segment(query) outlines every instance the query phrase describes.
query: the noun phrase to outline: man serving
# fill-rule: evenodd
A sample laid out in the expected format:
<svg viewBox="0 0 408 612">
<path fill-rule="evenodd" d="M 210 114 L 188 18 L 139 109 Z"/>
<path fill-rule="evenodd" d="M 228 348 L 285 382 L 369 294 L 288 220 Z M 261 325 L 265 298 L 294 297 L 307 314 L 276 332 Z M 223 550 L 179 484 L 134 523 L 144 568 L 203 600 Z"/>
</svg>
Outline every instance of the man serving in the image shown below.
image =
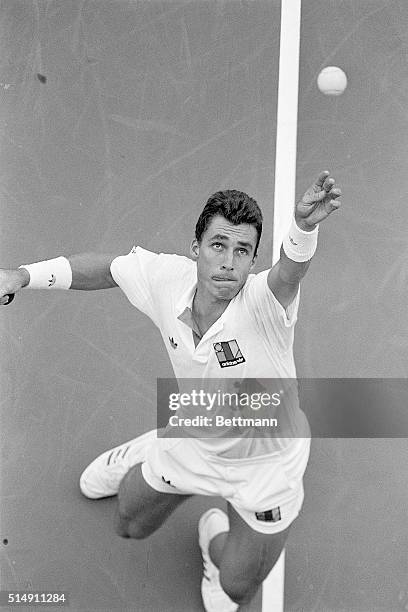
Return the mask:
<svg viewBox="0 0 408 612">
<path fill-rule="evenodd" d="M 150 252 L 138 246 L 127 255 L 115 257 L 95 254 L 72 255 L 21 266 L 18 270 L 0 270 L 0 304 L 8 304 L 10 297 L 23 288 L 93 290 L 120 287 L 134 306 L 150 317 L 161 333 L 177 379 L 232 379 L 246 381 L 257 379 L 292 379 L 296 377 L 293 349 L 294 330 L 299 302 L 299 285 L 316 250 L 319 224 L 340 206 L 340 192 L 328 171 L 321 173 L 296 206 L 291 226 L 282 246 L 279 261 L 270 269 L 252 275 L 262 230 L 262 214 L 256 202 L 246 194 L 235 190 L 218 191 L 207 202 L 197 222 L 191 248 L 191 258 Z M 233 611 L 251 599 L 280 556 L 291 524 L 298 514 L 303 502 L 303 475 L 308 461 L 310 441 L 303 425 L 284 436 L 268 436 L 158 437 L 156 429 L 101 455 L 86 468 L 80 479 L 81 493 L 92 499 L 118 495 L 116 529 L 120 536 L 138 539 L 148 537 L 185 500 L 193 494 L 219 496 L 226 500 L 228 513 L 212 507 L 199 520 L 199 539 L 204 565 L 201 594 L 207 612 Z"/>
</svg>

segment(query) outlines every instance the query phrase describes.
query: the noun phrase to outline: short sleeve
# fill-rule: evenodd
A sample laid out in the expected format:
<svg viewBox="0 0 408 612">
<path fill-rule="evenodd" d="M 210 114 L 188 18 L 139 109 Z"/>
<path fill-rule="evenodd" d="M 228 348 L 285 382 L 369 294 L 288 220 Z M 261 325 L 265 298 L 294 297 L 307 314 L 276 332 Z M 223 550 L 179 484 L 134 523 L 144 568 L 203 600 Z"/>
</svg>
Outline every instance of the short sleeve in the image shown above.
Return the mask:
<svg viewBox="0 0 408 612">
<path fill-rule="evenodd" d="M 274 295 L 268 286 L 267 281 L 269 270 L 265 270 L 255 275 L 250 276 L 245 287 L 245 291 L 244 298 L 248 307 L 256 321 L 257 325 L 268 338 L 273 338 L 279 342 L 281 348 L 286 349 L 292 346 L 293 342 L 294 328 L 297 318 L 300 291 L 286 310 Z"/>
<path fill-rule="evenodd" d="M 139 247 L 134 247 L 128 255 L 116 257 L 111 264 L 111 271 L 112 277 L 125 294 L 129 301 L 139 310 L 156 322 L 156 314 L 152 288 L 152 281 L 156 275 L 159 264 L 160 255 L 149 251 Z"/>
<path fill-rule="evenodd" d="M 128 255 L 116 257 L 111 264 L 111 271 L 112 277 L 125 294 L 132 305 L 145 314 L 159 327 L 163 312 L 163 308 L 167 307 L 173 294 L 177 289 L 177 281 L 193 271 L 194 265 L 192 261 L 185 257 L 174 254 L 167 254 L 163 253 L 157 254 L 138 246 L 133 248 Z"/>
</svg>

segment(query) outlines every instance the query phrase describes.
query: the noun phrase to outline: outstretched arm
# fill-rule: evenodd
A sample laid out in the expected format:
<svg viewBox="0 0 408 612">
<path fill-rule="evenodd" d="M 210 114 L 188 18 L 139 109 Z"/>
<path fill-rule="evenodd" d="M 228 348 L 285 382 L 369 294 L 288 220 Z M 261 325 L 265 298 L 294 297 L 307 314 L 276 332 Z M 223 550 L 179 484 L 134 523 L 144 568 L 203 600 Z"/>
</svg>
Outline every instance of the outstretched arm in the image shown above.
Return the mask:
<svg viewBox="0 0 408 612">
<path fill-rule="evenodd" d="M 71 289 L 84 290 L 92 290 L 112 288 L 118 286 L 111 274 L 110 267 L 112 262 L 116 255 L 107 255 L 90 253 L 88 254 L 75 255 L 68 257 L 72 271 L 72 280 Z"/>
<path fill-rule="evenodd" d="M 268 275 L 268 286 L 283 307 L 287 308 L 296 296 L 298 291 L 300 281 L 306 273 L 312 258 L 317 239 L 318 224 L 328 217 L 331 213 L 341 207 L 338 199 L 341 195 L 341 190 L 335 186 L 335 180 L 331 178 L 329 171 L 321 172 L 313 185 L 307 190 L 300 201 L 296 204 L 293 224 L 281 248 L 279 261 L 273 266 Z"/>
<path fill-rule="evenodd" d="M 24 287 L 46 288 L 57 287 L 81 290 L 88 290 L 107 289 L 117 286 L 110 272 L 110 264 L 116 256 L 91 253 L 70 256 L 66 258 L 62 257 L 52 260 L 27 265 L 14 270 L 0 269 L 0 304 L 5 305 L 10 301 L 8 296 L 13 295 Z"/>
</svg>

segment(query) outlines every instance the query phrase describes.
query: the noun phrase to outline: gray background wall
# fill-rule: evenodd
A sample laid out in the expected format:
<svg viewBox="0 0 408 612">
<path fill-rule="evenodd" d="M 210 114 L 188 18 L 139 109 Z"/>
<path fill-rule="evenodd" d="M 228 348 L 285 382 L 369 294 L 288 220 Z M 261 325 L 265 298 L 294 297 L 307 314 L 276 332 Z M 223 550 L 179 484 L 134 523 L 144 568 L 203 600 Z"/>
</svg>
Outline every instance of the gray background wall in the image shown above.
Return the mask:
<svg viewBox="0 0 408 612">
<path fill-rule="evenodd" d="M 126 253 L 136 243 L 153 250 L 187 253 L 195 221 L 208 195 L 221 188 L 242 188 L 258 200 L 265 214 L 265 231 L 257 270 L 268 268 L 271 256 L 276 106 L 280 7 L 278 0 L 166 2 L 4 0 L 0 6 L 1 262 L 4 267 L 87 250 Z M 115 290 L 95 293 L 57 292 L 23 292 L 0 316 L 2 340 L 1 381 L 2 519 L 2 588 L 59 588 L 70 592 L 73 610 L 200 610 L 200 561 L 195 535 L 197 517 L 213 501 L 190 501 L 147 543 L 121 542 L 111 531 L 112 502 L 91 503 L 80 498 L 76 482 L 81 471 L 96 454 L 155 425 L 155 378 L 171 373 L 157 330 Z M 299 375 L 310 377 L 405 377 L 407 372 L 406 277 L 407 182 L 408 8 L 403 0 L 304 0 L 302 15 L 297 190 L 300 195 L 321 169 L 330 168 L 344 191 L 344 208 L 322 227 L 318 252 L 303 286 L 295 349 Z M 406 570 L 407 444 L 401 440 L 315 440 L 306 480 L 306 499 L 303 513 L 294 526 L 287 553 L 286 602 L 287 610 L 404 610 L 408 604 Z M 349 87 L 341 98 L 327 98 L 314 85 L 321 67 L 339 64 L 348 74 Z"/>
</svg>

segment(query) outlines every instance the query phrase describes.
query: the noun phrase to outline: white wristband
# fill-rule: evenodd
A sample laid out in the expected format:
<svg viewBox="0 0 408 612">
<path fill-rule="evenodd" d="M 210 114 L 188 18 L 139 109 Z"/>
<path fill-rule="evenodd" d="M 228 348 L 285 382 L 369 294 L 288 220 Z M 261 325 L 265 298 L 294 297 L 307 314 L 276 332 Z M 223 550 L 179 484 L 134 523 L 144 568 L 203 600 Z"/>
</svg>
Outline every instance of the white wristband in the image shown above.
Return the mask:
<svg viewBox="0 0 408 612">
<path fill-rule="evenodd" d="M 19 267 L 25 269 L 29 272 L 30 280 L 27 286 L 28 288 L 37 289 L 70 289 L 72 282 L 72 271 L 71 266 L 67 258 L 62 256 L 57 258 L 21 266 Z"/>
<path fill-rule="evenodd" d="M 288 258 L 289 258 L 297 262 L 304 262 L 310 260 L 313 256 L 317 248 L 318 232 L 318 224 L 315 229 L 309 232 L 300 229 L 297 225 L 293 217 L 291 226 L 288 233 L 283 240 L 283 248 Z"/>
</svg>

